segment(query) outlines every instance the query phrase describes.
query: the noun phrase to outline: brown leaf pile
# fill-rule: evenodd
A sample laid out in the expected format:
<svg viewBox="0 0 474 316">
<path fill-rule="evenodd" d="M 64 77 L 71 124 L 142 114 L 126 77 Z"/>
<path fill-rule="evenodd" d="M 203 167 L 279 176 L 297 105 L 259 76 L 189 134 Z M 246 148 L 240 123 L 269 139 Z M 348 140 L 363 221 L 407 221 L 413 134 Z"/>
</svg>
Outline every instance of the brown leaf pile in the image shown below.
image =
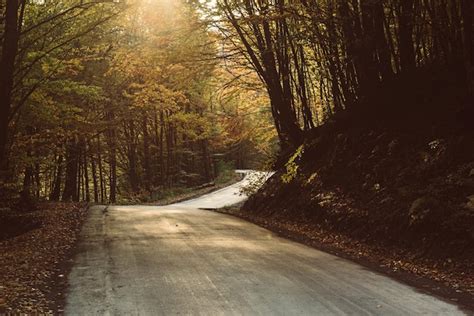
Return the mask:
<svg viewBox="0 0 474 316">
<path fill-rule="evenodd" d="M 32 219 L 41 223 L 40 227 L 14 237 L 0 241 L 0 314 L 6 313 L 10 314 L 27 313 L 52 314 L 60 310 L 66 284 L 67 265 L 80 230 L 87 213 L 85 204 L 63 203 L 42 203 L 36 211 L 28 214 Z"/>
</svg>

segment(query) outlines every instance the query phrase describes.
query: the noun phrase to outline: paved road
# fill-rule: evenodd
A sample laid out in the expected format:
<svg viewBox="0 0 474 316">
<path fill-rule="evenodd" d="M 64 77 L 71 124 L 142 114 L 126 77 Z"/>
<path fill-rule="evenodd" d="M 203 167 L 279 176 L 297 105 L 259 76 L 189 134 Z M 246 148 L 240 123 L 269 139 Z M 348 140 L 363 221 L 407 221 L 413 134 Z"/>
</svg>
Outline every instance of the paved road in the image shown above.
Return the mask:
<svg viewBox="0 0 474 316">
<path fill-rule="evenodd" d="M 212 200 L 221 201 L 221 194 L 228 195 L 229 191 L 223 190 L 193 201 L 163 207 L 141 206 L 96 206 L 91 209 L 90 216 L 84 227 L 75 264 L 69 276 L 70 287 L 67 299 L 66 314 L 73 315 L 297 315 L 455 315 L 462 313 L 457 307 L 345 260 L 276 236 L 267 230 L 233 217 L 196 208 L 201 207 L 209 208 Z"/>
<path fill-rule="evenodd" d="M 248 170 L 236 170 L 236 172 L 244 176 L 243 180 L 232 185 L 211 193 L 202 196 L 198 198 L 170 205 L 170 207 L 181 206 L 191 207 L 205 209 L 216 209 L 231 205 L 237 204 L 246 200 L 246 196 L 241 194 L 241 188 L 248 185 L 253 182 L 260 183 L 258 182 L 264 181 L 271 176 L 274 172 L 263 172 Z"/>
</svg>

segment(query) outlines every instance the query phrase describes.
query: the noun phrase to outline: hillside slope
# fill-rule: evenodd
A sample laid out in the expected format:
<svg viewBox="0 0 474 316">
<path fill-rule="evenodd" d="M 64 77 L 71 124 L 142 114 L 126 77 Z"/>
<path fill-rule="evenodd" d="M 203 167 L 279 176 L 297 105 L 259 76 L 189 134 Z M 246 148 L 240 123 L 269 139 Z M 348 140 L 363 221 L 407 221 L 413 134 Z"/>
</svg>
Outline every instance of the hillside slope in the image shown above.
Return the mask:
<svg viewBox="0 0 474 316">
<path fill-rule="evenodd" d="M 354 129 L 349 132 L 328 132 L 307 141 L 271 179 L 238 210 L 234 210 L 233 214 L 246 218 L 289 236 L 381 269 L 387 272 L 408 272 L 408 279 L 421 277 L 435 282 L 424 287 L 447 291 L 444 295 L 472 304 L 474 296 L 474 137 L 472 131 L 456 133 L 425 134 L 384 129 Z"/>
</svg>

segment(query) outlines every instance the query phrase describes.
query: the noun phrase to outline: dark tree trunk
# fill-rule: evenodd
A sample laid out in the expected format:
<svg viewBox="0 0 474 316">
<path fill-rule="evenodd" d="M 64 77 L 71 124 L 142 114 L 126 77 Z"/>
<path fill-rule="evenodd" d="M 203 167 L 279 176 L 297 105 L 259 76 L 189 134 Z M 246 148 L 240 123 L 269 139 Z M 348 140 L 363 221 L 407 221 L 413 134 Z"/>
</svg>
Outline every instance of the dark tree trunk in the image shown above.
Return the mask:
<svg viewBox="0 0 474 316">
<path fill-rule="evenodd" d="M 88 155 L 88 148 L 87 148 L 85 143 L 84 143 L 83 162 L 84 180 L 85 200 L 88 202 L 90 202 L 90 195 L 89 180 L 88 161 L 87 159 Z"/>
<path fill-rule="evenodd" d="M 92 178 L 93 182 L 94 202 L 97 203 L 99 202 L 98 185 L 97 173 L 97 169 L 96 164 L 95 157 L 92 152 L 90 156 L 91 166 Z M 89 148 L 93 148 L 90 145 L 89 143 Z"/>
<path fill-rule="evenodd" d="M 357 78 L 361 72 L 361 63 L 359 55 L 357 51 L 356 43 L 353 20 L 350 14 L 348 1 L 344 0 L 338 0 L 338 10 L 340 17 L 343 37 L 344 49 L 346 57 L 346 68 L 347 74 L 351 73 L 354 78 L 353 86 L 356 86 L 355 78 Z M 352 92 L 348 92 L 345 99 L 350 101 L 350 103 L 354 102 L 357 96 L 352 94 Z"/>
<path fill-rule="evenodd" d="M 35 186 L 35 196 L 36 198 L 40 198 L 41 183 L 40 174 L 40 164 L 37 162 L 35 162 L 34 174 Z"/>
<path fill-rule="evenodd" d="M 205 181 L 208 182 L 212 181 L 211 168 L 210 162 L 210 158 L 207 141 L 205 140 L 201 140 L 202 158 L 204 170 L 204 173 Z"/>
<path fill-rule="evenodd" d="M 82 199 L 84 199 L 84 192 L 80 190 L 84 189 L 83 188 L 83 184 L 82 169 L 82 153 L 80 147 L 78 147 L 77 167 L 78 170 L 77 175 L 77 201 L 81 200 L 81 192 L 82 192 Z"/>
<path fill-rule="evenodd" d="M 99 175 L 100 185 L 100 193 L 101 203 L 105 203 L 104 202 L 107 196 L 106 187 L 104 182 L 103 169 L 102 157 L 101 148 L 100 137 L 97 138 L 98 158 Z"/>
<path fill-rule="evenodd" d="M 385 33 L 385 17 L 383 4 L 382 0 L 378 0 L 373 4 L 374 26 L 374 35 L 379 63 L 379 66 L 383 81 L 393 76 L 393 70 L 391 62 L 390 52 L 388 44 Z"/>
<path fill-rule="evenodd" d="M 116 201 L 117 187 L 117 168 L 116 157 L 116 153 L 115 149 L 111 150 L 109 158 L 110 160 L 110 192 L 109 199 L 110 203 L 115 203 Z"/>
<path fill-rule="evenodd" d="M 474 40 L 473 36 L 474 30 L 473 18 L 474 4 L 472 0 L 462 0 L 461 6 L 463 23 L 464 51 L 465 51 L 464 62 L 465 64 L 466 78 L 468 89 L 468 93 L 471 98 L 474 94 Z M 471 101 L 471 106 L 474 106 L 472 103 Z"/>
<path fill-rule="evenodd" d="M 152 175 L 153 177 L 152 171 L 150 167 L 150 150 L 149 146 L 150 142 L 148 130 L 148 124 L 146 114 L 146 112 L 143 116 L 143 127 L 142 125 L 143 133 L 143 152 L 144 160 L 143 158 L 144 168 L 144 174 L 145 186 L 146 190 L 150 191 L 152 180 Z"/>
<path fill-rule="evenodd" d="M 8 130 L 11 108 L 13 83 L 14 77 L 14 66 L 18 48 L 19 35 L 19 28 L 18 13 L 20 8 L 19 5 L 19 0 L 6 0 L 6 4 L 4 24 L 3 42 L 0 63 L 0 149 L 0 175 L 1 177 L 7 166 L 7 152 Z"/>
<path fill-rule="evenodd" d="M 138 170 L 137 161 L 137 146 L 135 138 L 135 128 L 134 123 L 131 119 L 126 125 L 126 129 L 128 141 L 128 153 L 127 153 L 129 165 L 128 168 L 128 174 L 131 188 L 132 192 L 138 192 L 139 188 Z"/>
<path fill-rule="evenodd" d="M 159 132 L 159 128 L 158 113 L 156 109 L 154 111 L 154 126 L 153 130 L 154 130 L 153 142 L 155 146 L 155 147 L 151 155 L 152 155 L 152 159 L 153 163 L 152 167 L 153 175 L 152 180 L 152 184 L 155 186 L 161 183 L 160 167 L 161 161 L 160 163 L 159 150 L 160 145 L 159 140 L 160 139 Z"/>
<path fill-rule="evenodd" d="M 62 161 L 63 163 L 63 156 L 61 155 L 60 154 L 57 160 L 57 169 L 55 177 L 54 182 L 53 188 L 50 195 L 49 200 L 54 201 L 58 201 L 60 197 L 61 187 L 62 174 L 63 166 Z"/>
<path fill-rule="evenodd" d="M 74 137 L 73 139 L 70 139 L 66 145 L 66 175 L 65 184 L 62 197 L 62 201 L 79 201 L 78 190 L 78 160 L 80 152 L 79 153 L 77 141 Z"/>
<path fill-rule="evenodd" d="M 227 0 L 222 3 L 225 12 L 240 38 L 244 46 L 252 65 L 266 86 L 271 103 L 272 113 L 280 140 L 283 146 L 288 147 L 293 147 L 302 141 L 302 132 L 296 117 L 292 102 L 293 102 L 289 82 L 289 61 L 287 53 L 287 36 L 289 35 L 282 31 L 282 21 L 274 23 L 278 25 L 271 25 L 272 21 L 262 19 L 260 23 L 251 22 L 250 25 L 255 39 L 250 38 L 249 32 L 242 29 L 239 19 L 235 15 L 235 11 Z M 259 6 L 255 6 L 254 2 L 244 1 L 245 9 L 250 17 L 254 15 L 257 9 L 262 16 L 267 15 L 268 5 L 263 4 Z M 283 2 L 278 0 L 277 5 L 279 9 L 283 7 Z M 273 39 L 277 36 L 277 40 Z"/>
<path fill-rule="evenodd" d="M 376 34 L 374 22 L 374 6 L 371 1 L 361 1 L 361 12 L 363 32 L 362 35 L 361 47 L 359 47 L 362 56 L 365 80 L 364 85 L 364 91 L 365 96 L 372 94 L 376 83 L 379 81 L 378 74 L 377 64 L 375 59 L 376 55 L 376 47 L 375 34 Z"/>
<path fill-rule="evenodd" d="M 166 175 L 167 185 L 170 186 L 172 185 L 172 179 L 174 167 L 173 164 L 174 164 L 173 157 L 173 129 L 171 123 L 168 122 L 168 127 L 166 135 L 167 158 L 166 168 Z"/>
<path fill-rule="evenodd" d="M 117 174 L 117 170 L 116 151 L 117 150 L 115 125 L 108 128 L 107 139 L 109 150 L 110 183 L 109 184 L 110 189 L 109 200 L 110 203 L 115 203 L 116 201 Z M 115 119 L 115 114 L 109 111 L 108 116 L 109 123 Z"/>
<path fill-rule="evenodd" d="M 161 111 L 160 114 L 160 139 L 159 144 L 160 142 L 159 148 L 160 154 L 159 152 L 160 160 L 160 172 L 161 184 L 165 183 L 165 175 L 166 177 L 165 169 L 164 150 L 164 123 L 165 125 L 163 111 Z"/>
<path fill-rule="evenodd" d="M 399 29 L 399 51 L 400 59 L 401 71 L 407 73 L 411 72 L 416 66 L 414 45 L 413 41 L 414 9 L 414 0 L 400 0 L 401 4 L 400 6 Z"/>
<path fill-rule="evenodd" d="M 33 169 L 30 163 L 25 168 L 24 175 L 22 191 L 21 192 L 20 197 L 22 201 L 23 202 L 27 204 L 31 201 L 31 190 L 33 174 Z M 31 153 L 29 150 L 27 155 L 31 158 Z"/>
</svg>

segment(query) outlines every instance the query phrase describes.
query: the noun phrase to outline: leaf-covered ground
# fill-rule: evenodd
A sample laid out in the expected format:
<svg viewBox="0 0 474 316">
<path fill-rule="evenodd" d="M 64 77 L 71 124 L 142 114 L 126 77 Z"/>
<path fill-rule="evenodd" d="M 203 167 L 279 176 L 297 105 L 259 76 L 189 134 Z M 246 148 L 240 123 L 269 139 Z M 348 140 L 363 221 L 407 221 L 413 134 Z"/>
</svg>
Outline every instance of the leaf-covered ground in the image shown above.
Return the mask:
<svg viewBox="0 0 474 316">
<path fill-rule="evenodd" d="M 3 234 L 0 240 L 0 314 L 17 314 L 21 313 L 32 314 L 55 314 L 61 311 L 64 294 L 67 285 L 66 281 L 74 246 L 78 237 L 79 232 L 87 214 L 85 205 L 77 203 L 41 203 L 35 211 L 18 213 L 0 212 L 0 230 L 9 232 L 9 235 Z M 25 225 L 29 230 L 25 231 Z"/>
</svg>

